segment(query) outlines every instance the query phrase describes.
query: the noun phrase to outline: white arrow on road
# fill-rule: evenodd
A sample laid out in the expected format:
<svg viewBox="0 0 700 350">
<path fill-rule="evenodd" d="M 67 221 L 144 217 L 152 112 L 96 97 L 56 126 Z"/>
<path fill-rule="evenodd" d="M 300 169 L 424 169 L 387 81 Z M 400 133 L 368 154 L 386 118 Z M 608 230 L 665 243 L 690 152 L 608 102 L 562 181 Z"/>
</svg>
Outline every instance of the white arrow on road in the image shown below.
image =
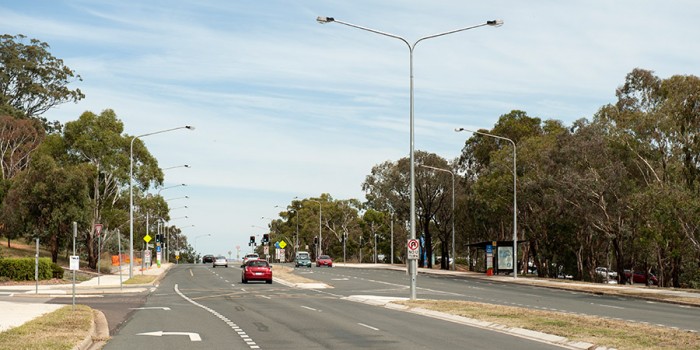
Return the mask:
<svg viewBox="0 0 700 350">
<path fill-rule="evenodd" d="M 178 332 L 169 332 L 157 331 L 155 332 L 140 333 L 136 335 L 140 335 L 156 336 L 173 335 L 185 335 L 189 336 L 190 340 L 193 341 L 201 341 L 201 337 L 198 333 Z"/>
<path fill-rule="evenodd" d="M 172 310 L 168 307 L 140 307 L 138 308 L 129 308 L 132 310 L 149 310 L 156 309 L 168 311 Z"/>
</svg>

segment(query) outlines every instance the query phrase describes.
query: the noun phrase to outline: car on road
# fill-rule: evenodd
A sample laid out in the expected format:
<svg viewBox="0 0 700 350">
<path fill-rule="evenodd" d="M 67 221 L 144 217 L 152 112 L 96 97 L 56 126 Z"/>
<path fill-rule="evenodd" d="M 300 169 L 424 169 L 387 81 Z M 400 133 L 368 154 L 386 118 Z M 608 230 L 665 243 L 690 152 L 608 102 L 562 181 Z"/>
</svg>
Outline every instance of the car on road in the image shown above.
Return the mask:
<svg viewBox="0 0 700 350">
<path fill-rule="evenodd" d="M 295 256 L 295 267 L 301 267 L 301 266 L 310 268 L 312 265 L 310 255 L 308 252 L 304 251 L 298 251 Z"/>
<path fill-rule="evenodd" d="M 645 273 L 635 271 L 633 275 L 633 283 L 641 283 L 647 285 L 658 285 L 658 280 L 656 276 L 651 273 L 648 274 L 649 276 L 648 280 L 647 277 Z M 626 280 L 629 281 L 631 275 L 631 271 L 625 268 L 624 272 Z"/>
<path fill-rule="evenodd" d="M 218 266 L 223 266 L 227 268 L 228 268 L 228 259 L 223 256 L 217 256 L 213 262 L 213 268 L 215 268 Z"/>
<path fill-rule="evenodd" d="M 247 261 L 242 270 L 241 281 L 243 283 L 247 283 L 250 281 L 264 281 L 268 284 L 272 284 L 272 268 L 266 260 L 257 259 Z"/>
<path fill-rule="evenodd" d="M 241 267 L 244 267 L 246 263 L 250 260 L 252 260 L 259 259 L 259 255 L 255 253 L 250 253 L 245 256 L 241 265 Z"/>
<path fill-rule="evenodd" d="M 205 263 L 210 263 L 214 262 L 215 258 L 215 256 L 213 255 L 204 255 L 202 259 L 202 262 Z"/>
<path fill-rule="evenodd" d="M 333 265 L 333 263 L 331 257 L 327 255 L 320 255 L 317 260 L 316 262 L 316 266 L 319 267 L 323 266 L 332 267 Z"/>
</svg>

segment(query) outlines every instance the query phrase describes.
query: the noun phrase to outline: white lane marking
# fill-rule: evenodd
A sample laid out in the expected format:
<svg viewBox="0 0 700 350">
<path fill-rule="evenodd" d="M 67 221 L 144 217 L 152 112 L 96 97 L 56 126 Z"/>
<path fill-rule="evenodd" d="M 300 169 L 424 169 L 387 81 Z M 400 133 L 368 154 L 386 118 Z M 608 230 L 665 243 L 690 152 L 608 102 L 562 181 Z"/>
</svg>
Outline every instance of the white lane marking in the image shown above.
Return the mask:
<svg viewBox="0 0 700 350">
<path fill-rule="evenodd" d="M 136 334 L 139 335 L 157 336 L 160 337 L 166 335 L 185 335 L 189 336 L 191 342 L 192 341 L 201 341 L 201 337 L 198 333 L 182 332 L 169 332 L 158 331 L 154 332 L 149 332 Z"/>
<path fill-rule="evenodd" d="M 379 331 L 379 329 L 368 325 L 362 323 L 358 323 L 358 325 L 371 329 L 377 331 Z"/>
<path fill-rule="evenodd" d="M 153 310 L 153 309 L 169 311 L 172 310 L 168 307 L 141 307 L 137 308 L 129 308 L 132 310 Z"/>
<path fill-rule="evenodd" d="M 602 304 L 592 303 L 589 304 L 594 305 L 605 307 L 619 309 L 626 309 L 623 307 L 615 306 Z"/>
<path fill-rule="evenodd" d="M 263 295 L 259 295 L 261 297 L 269 300 L 273 299 L 269 296 Z"/>
<path fill-rule="evenodd" d="M 208 311 L 215 316 L 222 320 L 234 330 L 251 349 L 259 349 L 260 347 L 243 331 L 234 323 L 227 318 L 216 311 L 197 302 L 191 299 L 179 291 L 178 283 L 174 287 L 175 292 L 184 299 L 196 306 L 197 306 Z"/>
<path fill-rule="evenodd" d="M 320 310 L 306 306 L 302 306 L 304 305 L 300 306 L 301 307 L 309 310 L 318 312 Z"/>
<path fill-rule="evenodd" d="M 189 270 L 191 277 L 193 277 L 193 273 L 192 269 Z"/>
</svg>

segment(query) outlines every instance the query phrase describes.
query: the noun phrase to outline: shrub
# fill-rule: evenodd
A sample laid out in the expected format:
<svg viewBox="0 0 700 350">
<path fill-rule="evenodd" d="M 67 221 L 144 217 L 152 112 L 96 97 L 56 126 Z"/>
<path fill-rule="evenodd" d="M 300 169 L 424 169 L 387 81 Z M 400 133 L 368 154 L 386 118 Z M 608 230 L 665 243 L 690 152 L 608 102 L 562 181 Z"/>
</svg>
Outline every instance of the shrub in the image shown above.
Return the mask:
<svg viewBox="0 0 700 350">
<path fill-rule="evenodd" d="M 52 274 L 53 278 L 62 279 L 64 275 L 64 270 L 62 267 L 55 263 L 52 263 L 51 266 L 52 270 Z"/>
<path fill-rule="evenodd" d="M 0 260 L 0 275 L 16 281 L 25 281 L 34 280 L 35 276 L 35 258 L 5 258 Z M 42 280 L 51 279 L 53 275 L 52 263 L 49 258 L 40 258 L 38 266 L 38 278 Z"/>
</svg>

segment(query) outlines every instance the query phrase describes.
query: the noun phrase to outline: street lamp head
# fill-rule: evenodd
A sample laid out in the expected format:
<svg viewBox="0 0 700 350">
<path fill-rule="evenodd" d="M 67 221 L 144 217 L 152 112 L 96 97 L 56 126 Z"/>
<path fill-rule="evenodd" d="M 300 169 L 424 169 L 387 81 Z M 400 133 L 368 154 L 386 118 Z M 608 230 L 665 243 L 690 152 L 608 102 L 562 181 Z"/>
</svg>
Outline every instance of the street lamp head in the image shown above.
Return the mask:
<svg viewBox="0 0 700 350">
<path fill-rule="evenodd" d="M 502 26 L 504 24 L 503 20 L 497 19 L 499 20 L 491 20 L 487 21 L 487 25 L 491 26 L 498 27 Z"/>
<path fill-rule="evenodd" d="M 466 130 L 463 128 L 455 128 L 454 131 L 456 132 L 460 132 Z"/>
<path fill-rule="evenodd" d="M 335 21 L 333 17 L 326 17 L 318 16 L 317 18 L 317 22 L 320 22 L 318 23 L 323 24 L 333 22 Z"/>
<path fill-rule="evenodd" d="M 186 125 L 185 128 L 191 130 L 195 130 L 195 127 L 191 125 Z"/>
</svg>

